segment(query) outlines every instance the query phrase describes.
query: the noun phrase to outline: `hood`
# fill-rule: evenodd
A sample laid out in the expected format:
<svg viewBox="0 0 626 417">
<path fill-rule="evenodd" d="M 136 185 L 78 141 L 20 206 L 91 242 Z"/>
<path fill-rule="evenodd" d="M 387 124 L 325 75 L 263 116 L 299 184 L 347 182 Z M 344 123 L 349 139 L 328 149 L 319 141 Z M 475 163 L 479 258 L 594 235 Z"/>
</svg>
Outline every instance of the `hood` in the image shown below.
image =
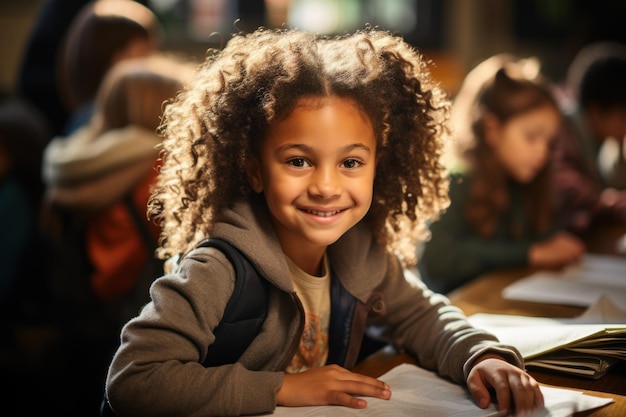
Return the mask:
<svg viewBox="0 0 626 417">
<path fill-rule="evenodd" d="M 110 173 L 123 167 L 147 160 L 154 161 L 158 155 L 157 145 L 161 142 L 161 138 L 154 132 L 138 126 L 130 126 L 110 131 L 95 137 L 92 126 L 85 126 L 68 137 L 57 137 L 50 142 L 44 151 L 42 172 L 45 183 L 51 186 L 64 186 L 74 184 Z"/>
<path fill-rule="evenodd" d="M 262 195 L 253 195 L 248 201 L 237 203 L 231 208 L 223 211 L 219 222 L 214 225 L 212 236 L 223 238 L 241 250 L 263 276 L 284 291 L 292 292 L 293 288 L 286 261 L 272 224 L 268 208 Z M 387 255 L 384 248 L 376 242 L 366 224 L 360 222 L 328 248 L 329 260 L 334 271 L 348 291 L 363 302 L 366 302 L 370 294 L 382 281 L 387 271 Z"/>
</svg>

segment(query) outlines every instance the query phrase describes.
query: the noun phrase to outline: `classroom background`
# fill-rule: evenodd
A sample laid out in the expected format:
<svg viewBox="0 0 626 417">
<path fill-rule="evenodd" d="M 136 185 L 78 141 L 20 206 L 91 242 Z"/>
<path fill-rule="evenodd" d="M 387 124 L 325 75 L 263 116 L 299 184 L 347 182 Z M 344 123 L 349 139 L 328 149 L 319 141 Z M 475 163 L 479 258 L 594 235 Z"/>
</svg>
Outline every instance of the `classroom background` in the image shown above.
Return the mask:
<svg viewBox="0 0 626 417">
<path fill-rule="evenodd" d="M 136 0 L 155 12 L 164 30 L 161 50 L 178 54 L 192 61 L 203 62 L 208 48 L 224 45 L 231 33 L 239 31 L 249 32 L 260 26 L 271 27 L 292 27 L 330 35 L 348 33 L 370 24 L 399 33 L 434 62 L 433 75 L 451 97 L 455 96 L 468 72 L 482 61 L 495 54 L 508 53 L 523 57 L 535 56 L 541 63 L 542 72 L 556 84 L 562 83 L 571 62 L 581 48 L 596 41 L 611 40 L 626 43 L 626 33 L 623 22 L 626 15 L 626 2 L 614 0 L 313 0 Z M 25 324 L 15 344 L 21 351 L 18 359 L 4 351 L 0 343 L 0 364 L 14 373 L 3 372 L 12 383 L 12 388 L 6 394 L 5 410 L 16 404 L 25 415 L 36 409 L 49 412 L 59 406 L 66 414 L 73 411 L 67 407 L 74 400 L 91 395 L 97 398 L 85 398 L 91 411 L 101 398 L 102 373 L 89 375 L 95 379 L 96 389 L 83 377 L 91 371 L 83 368 L 99 354 L 83 340 L 73 346 L 61 360 L 46 363 L 47 358 L 59 358 L 56 350 L 43 355 L 39 348 L 47 349 L 56 335 L 47 333 L 47 327 Z M 16 94 L 21 60 L 30 34 L 47 0 L 0 0 L 0 34 L 2 57 L 0 61 L 0 97 L 9 97 Z M 46 365 L 40 369 L 28 360 L 21 361 L 22 357 L 35 358 Z M 64 395 L 67 402 L 63 404 L 52 404 L 57 395 Z M 62 0 L 57 3 L 76 4 L 87 0 Z M 67 356 L 73 372 L 68 373 L 65 360 Z M 37 283 L 27 282 L 27 291 L 36 287 Z M 44 315 L 57 316 L 43 306 Z M 85 415 L 80 408 L 76 405 L 76 414 Z M 66 393 L 65 386 L 71 386 L 74 392 Z M 40 401 L 30 401 L 36 392 Z"/>
<path fill-rule="evenodd" d="M 236 29 L 249 30 L 261 25 L 272 27 L 286 25 L 324 33 L 343 33 L 370 23 L 402 33 L 406 39 L 427 54 L 436 64 L 435 75 L 452 96 L 457 90 L 466 72 L 478 63 L 495 53 L 508 52 L 523 56 L 535 55 L 541 60 L 544 72 L 555 82 L 560 82 L 573 56 L 583 45 L 595 41 L 608 39 L 626 41 L 626 33 L 623 29 L 623 20 L 626 15 L 626 2 L 609 0 L 474 0 L 470 1 L 460 0 L 140 0 L 158 15 L 165 28 L 164 49 L 185 53 L 190 59 L 201 60 L 208 46 L 219 44 Z M 0 61 L 0 92 L 4 94 L 13 92 L 23 47 L 44 0 L 1 0 L 0 5 L 0 35 L 3 57 Z"/>
</svg>

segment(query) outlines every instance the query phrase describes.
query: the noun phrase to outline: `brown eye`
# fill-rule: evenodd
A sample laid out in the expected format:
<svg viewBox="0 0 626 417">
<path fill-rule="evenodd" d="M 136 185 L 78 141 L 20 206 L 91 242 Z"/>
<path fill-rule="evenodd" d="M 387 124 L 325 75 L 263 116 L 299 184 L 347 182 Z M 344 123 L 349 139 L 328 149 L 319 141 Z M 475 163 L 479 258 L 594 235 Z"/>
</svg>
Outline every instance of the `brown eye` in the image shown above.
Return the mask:
<svg viewBox="0 0 626 417">
<path fill-rule="evenodd" d="M 307 161 L 303 158 L 294 158 L 287 161 L 288 164 L 298 168 L 303 168 L 307 166 L 309 166 L 308 165 Z"/>
<path fill-rule="evenodd" d="M 344 168 L 352 169 L 357 168 L 363 164 L 362 162 L 356 159 L 346 159 L 342 164 Z"/>
</svg>

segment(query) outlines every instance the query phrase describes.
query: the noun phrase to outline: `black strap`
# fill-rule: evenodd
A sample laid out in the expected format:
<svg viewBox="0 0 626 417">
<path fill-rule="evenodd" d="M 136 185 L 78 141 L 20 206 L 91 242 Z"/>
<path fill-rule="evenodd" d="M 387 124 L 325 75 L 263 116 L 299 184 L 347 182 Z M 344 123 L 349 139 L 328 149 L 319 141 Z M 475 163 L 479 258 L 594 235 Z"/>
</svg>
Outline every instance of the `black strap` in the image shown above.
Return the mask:
<svg viewBox="0 0 626 417">
<path fill-rule="evenodd" d="M 208 349 L 206 358 L 203 365 L 209 367 L 235 363 L 259 333 L 267 315 L 269 288 L 269 283 L 261 277 L 247 258 L 236 248 L 226 241 L 218 238 L 209 238 L 200 242 L 196 247 L 213 247 L 223 252 L 232 264 L 236 275 L 234 291 L 226 306 L 222 320 L 214 330 L 216 340 Z M 116 415 L 108 403 L 105 390 L 100 410 L 100 417 L 115 417 Z"/>
<path fill-rule="evenodd" d="M 201 247 L 215 247 L 224 253 L 232 264 L 235 270 L 236 280 L 232 296 L 226 306 L 223 317 L 218 326 L 214 329 L 215 341 L 208 349 L 204 366 L 208 367 L 226 364 L 235 363 L 258 334 L 267 315 L 269 287 L 269 283 L 261 277 L 247 258 L 236 248 L 224 240 L 216 238 L 211 238 L 203 240 L 196 246 Z"/>
</svg>

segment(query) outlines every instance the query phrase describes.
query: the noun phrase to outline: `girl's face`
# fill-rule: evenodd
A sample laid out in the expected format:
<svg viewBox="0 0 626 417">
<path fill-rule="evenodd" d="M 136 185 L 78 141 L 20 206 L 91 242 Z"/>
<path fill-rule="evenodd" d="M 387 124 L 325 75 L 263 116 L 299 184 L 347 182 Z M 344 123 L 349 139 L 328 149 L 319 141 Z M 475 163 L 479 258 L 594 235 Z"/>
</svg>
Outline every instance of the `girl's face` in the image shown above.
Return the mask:
<svg viewBox="0 0 626 417">
<path fill-rule="evenodd" d="M 372 125 L 368 116 L 349 99 L 331 98 L 302 98 L 288 116 L 270 126 L 260 147 L 260 160 L 253 159 L 248 167 L 249 182 L 255 191 L 264 193 L 280 243 L 287 256 L 306 272 L 316 275 L 324 251 L 365 216 L 371 205 L 376 164 L 376 141 Z"/>
<path fill-rule="evenodd" d="M 532 181 L 549 160 L 551 153 L 551 146 L 560 124 L 560 113 L 551 105 L 547 104 L 516 116 L 504 123 L 500 122 L 493 116 L 486 120 L 487 128 L 486 133 L 487 141 L 494 151 L 500 162 L 511 177 L 521 183 L 527 183 Z"/>
</svg>

